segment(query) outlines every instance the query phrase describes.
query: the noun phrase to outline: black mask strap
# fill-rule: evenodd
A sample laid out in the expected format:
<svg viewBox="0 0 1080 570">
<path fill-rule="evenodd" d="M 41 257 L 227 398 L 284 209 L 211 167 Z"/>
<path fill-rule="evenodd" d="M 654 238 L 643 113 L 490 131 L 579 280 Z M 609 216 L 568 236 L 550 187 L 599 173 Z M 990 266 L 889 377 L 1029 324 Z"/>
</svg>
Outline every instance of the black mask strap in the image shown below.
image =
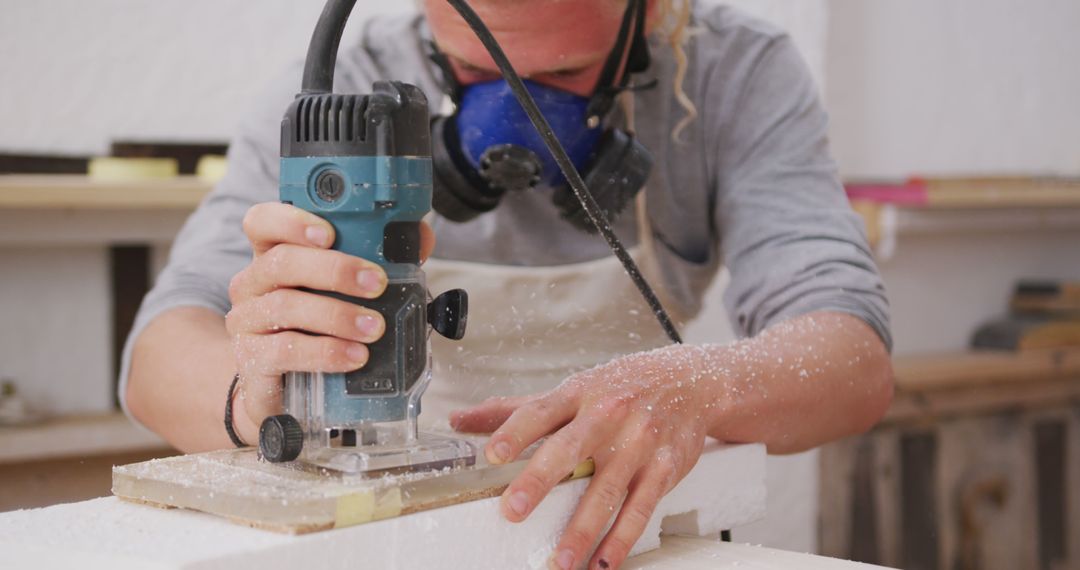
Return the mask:
<svg viewBox="0 0 1080 570">
<path fill-rule="evenodd" d="M 443 85 L 451 99 L 455 104 L 459 103 L 462 86 L 456 77 L 447 55 L 441 51 L 432 39 L 427 42 L 429 50 L 428 59 L 439 69 Z"/>
<path fill-rule="evenodd" d="M 648 68 L 651 59 L 644 33 L 647 0 L 630 0 L 622 20 L 615 45 L 604 64 L 586 114 L 590 123 L 596 122 L 610 111 L 618 94 L 626 89 L 631 74 L 641 72 Z M 627 41 L 631 42 L 625 72 L 617 85 L 615 79 L 619 71 L 626 48 Z"/>
</svg>

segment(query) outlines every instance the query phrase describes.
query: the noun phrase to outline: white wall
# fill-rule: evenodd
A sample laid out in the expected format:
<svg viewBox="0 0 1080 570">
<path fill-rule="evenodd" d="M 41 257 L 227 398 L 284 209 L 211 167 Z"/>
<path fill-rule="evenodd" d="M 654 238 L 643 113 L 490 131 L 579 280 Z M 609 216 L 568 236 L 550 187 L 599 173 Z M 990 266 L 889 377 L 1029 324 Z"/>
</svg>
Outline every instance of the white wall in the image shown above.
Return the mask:
<svg viewBox="0 0 1080 570">
<path fill-rule="evenodd" d="M 722 2 L 774 23 L 789 32 L 802 53 L 804 58 L 823 89 L 826 85 L 826 60 L 827 36 L 829 25 L 829 12 L 827 0 L 729 0 Z"/>
<path fill-rule="evenodd" d="M 3 0 L 0 35 L 0 76 L 5 87 L 0 93 L 0 151 L 29 151 L 46 153 L 93 154 L 106 153 L 111 139 L 228 140 L 244 107 L 286 63 L 303 56 L 322 0 Z M 818 77 L 824 76 L 825 0 L 738 0 L 733 3 L 790 28 Z M 412 1 L 384 2 L 360 0 L 350 29 L 356 31 L 355 22 L 376 13 L 398 13 L 413 10 Z"/>
<path fill-rule="evenodd" d="M 1080 2 L 1073 0 L 830 0 L 830 33 L 828 51 L 829 108 L 833 119 L 834 150 L 845 175 L 861 177 L 905 177 L 912 174 L 934 175 L 980 173 L 1080 173 L 1080 32 Z"/>
<path fill-rule="evenodd" d="M 97 412 L 110 409 L 113 401 L 109 371 L 112 366 L 110 315 L 108 254 L 104 249 L 93 247 L 0 247 L 0 377 L 13 379 L 21 396 L 35 409 L 55 413 Z"/>
<path fill-rule="evenodd" d="M 106 153 L 111 139 L 227 140 L 245 106 L 286 63 L 302 56 L 323 2 L 307 0 L 4 0 L 0 25 L 0 77 L 5 85 L 0 95 L 0 149 L 73 154 Z M 377 13 L 408 11 L 413 5 L 410 1 L 382 2 L 359 1 L 355 18 Z"/>
<path fill-rule="evenodd" d="M 1065 0 L 830 0 L 830 31 L 827 56 L 828 105 L 832 119 L 833 148 L 844 174 L 850 178 L 903 178 L 913 175 L 1080 174 L 1080 33 L 1080 1 Z M 962 350 L 978 325 L 1005 312 L 1007 299 L 1014 282 L 1021 278 L 1080 279 L 1080 226 L 1074 232 L 1048 231 L 1035 227 L 1019 232 L 985 229 L 977 233 L 944 232 L 935 235 L 901 236 L 896 256 L 881 263 L 891 302 L 897 353 Z"/>
<path fill-rule="evenodd" d="M 895 257 L 881 265 L 892 308 L 893 331 L 896 342 L 894 350 L 897 354 L 964 350 L 976 328 L 987 321 L 1005 315 L 1015 280 L 1022 278 L 1080 281 L 1080 226 L 1071 231 L 1028 231 L 997 233 L 987 230 L 980 232 L 901 236 Z"/>
</svg>

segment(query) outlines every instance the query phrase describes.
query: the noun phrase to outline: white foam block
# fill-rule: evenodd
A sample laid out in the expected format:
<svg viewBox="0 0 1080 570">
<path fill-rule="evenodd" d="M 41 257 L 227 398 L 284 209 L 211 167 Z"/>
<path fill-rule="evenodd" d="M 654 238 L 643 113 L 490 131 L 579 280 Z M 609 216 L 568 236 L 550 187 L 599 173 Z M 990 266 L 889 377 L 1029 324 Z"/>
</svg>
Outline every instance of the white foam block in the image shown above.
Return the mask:
<svg viewBox="0 0 1080 570">
<path fill-rule="evenodd" d="M 192 569 L 206 570 L 251 567 L 263 570 L 386 568 L 543 568 L 590 479 L 560 484 L 523 523 L 509 524 L 499 514 L 497 497 L 347 528 L 299 536 L 282 535 L 243 527 L 207 514 L 155 508 L 122 502 L 113 498 L 0 514 L 0 568 L 42 567 Z M 765 449 L 759 445 L 730 446 L 710 443 L 693 471 L 660 503 L 648 528 L 634 548 L 635 554 L 658 548 L 662 528 L 665 533 L 707 536 L 752 522 L 765 514 Z"/>
<path fill-rule="evenodd" d="M 661 549 L 644 554 L 630 560 L 623 566 L 623 570 L 874 570 L 882 570 L 883 567 L 836 559 L 734 543 L 725 543 L 699 538 L 665 537 Z"/>
</svg>

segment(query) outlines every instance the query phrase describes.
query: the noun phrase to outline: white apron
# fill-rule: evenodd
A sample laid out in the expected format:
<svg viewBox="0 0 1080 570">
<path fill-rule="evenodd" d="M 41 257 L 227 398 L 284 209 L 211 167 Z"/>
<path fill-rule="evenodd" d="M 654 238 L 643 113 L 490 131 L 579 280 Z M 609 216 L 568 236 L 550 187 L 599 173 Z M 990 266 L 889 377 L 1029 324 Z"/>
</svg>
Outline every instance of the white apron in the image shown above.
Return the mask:
<svg viewBox="0 0 1080 570">
<path fill-rule="evenodd" d="M 491 396 L 516 396 L 548 391 L 572 374 L 625 354 L 654 349 L 671 343 L 617 258 L 612 255 L 594 261 L 549 267 L 523 267 L 430 259 L 424 266 L 429 288 L 435 294 L 454 287 L 467 290 L 470 300 L 466 336 L 459 342 L 432 335 L 433 379 L 423 399 L 422 422 L 428 425 L 445 423 L 450 411 L 471 406 Z M 650 283 L 657 283 L 654 253 L 641 192 L 636 205 L 641 245 L 630 252 Z"/>
</svg>

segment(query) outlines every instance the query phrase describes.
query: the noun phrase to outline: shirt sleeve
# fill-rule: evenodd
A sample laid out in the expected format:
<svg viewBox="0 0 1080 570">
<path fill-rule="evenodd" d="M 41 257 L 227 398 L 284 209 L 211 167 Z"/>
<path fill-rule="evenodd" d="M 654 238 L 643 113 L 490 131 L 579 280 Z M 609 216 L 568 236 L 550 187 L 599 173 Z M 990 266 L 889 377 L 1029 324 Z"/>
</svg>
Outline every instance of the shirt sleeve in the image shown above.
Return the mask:
<svg viewBox="0 0 1080 570">
<path fill-rule="evenodd" d="M 278 192 L 280 122 L 285 109 L 294 96 L 300 81 L 300 66 L 294 65 L 271 84 L 258 100 L 256 106 L 248 111 L 229 147 L 226 174 L 185 223 L 173 243 L 168 262 L 141 305 L 123 351 L 118 386 L 118 396 L 124 411 L 128 412 L 125 397 L 134 342 L 150 322 L 164 312 L 181 306 L 207 308 L 223 315 L 231 309 L 227 288 L 231 278 L 250 262 L 252 255 L 251 247 L 242 229 L 242 220 L 248 209 L 257 203 L 277 200 Z"/>
<path fill-rule="evenodd" d="M 828 148 L 828 119 L 809 69 L 788 37 L 780 35 L 761 51 L 736 102 L 736 111 L 726 124 L 713 126 L 724 133 L 719 140 L 724 147 L 715 179 L 719 185 L 715 216 L 721 239 L 721 250 L 732 279 L 723 299 L 736 331 L 749 337 L 778 322 L 816 311 L 833 311 L 851 314 L 868 323 L 891 351 L 892 341 L 885 289 L 869 248 L 862 220 L 850 207 Z"/>
</svg>

